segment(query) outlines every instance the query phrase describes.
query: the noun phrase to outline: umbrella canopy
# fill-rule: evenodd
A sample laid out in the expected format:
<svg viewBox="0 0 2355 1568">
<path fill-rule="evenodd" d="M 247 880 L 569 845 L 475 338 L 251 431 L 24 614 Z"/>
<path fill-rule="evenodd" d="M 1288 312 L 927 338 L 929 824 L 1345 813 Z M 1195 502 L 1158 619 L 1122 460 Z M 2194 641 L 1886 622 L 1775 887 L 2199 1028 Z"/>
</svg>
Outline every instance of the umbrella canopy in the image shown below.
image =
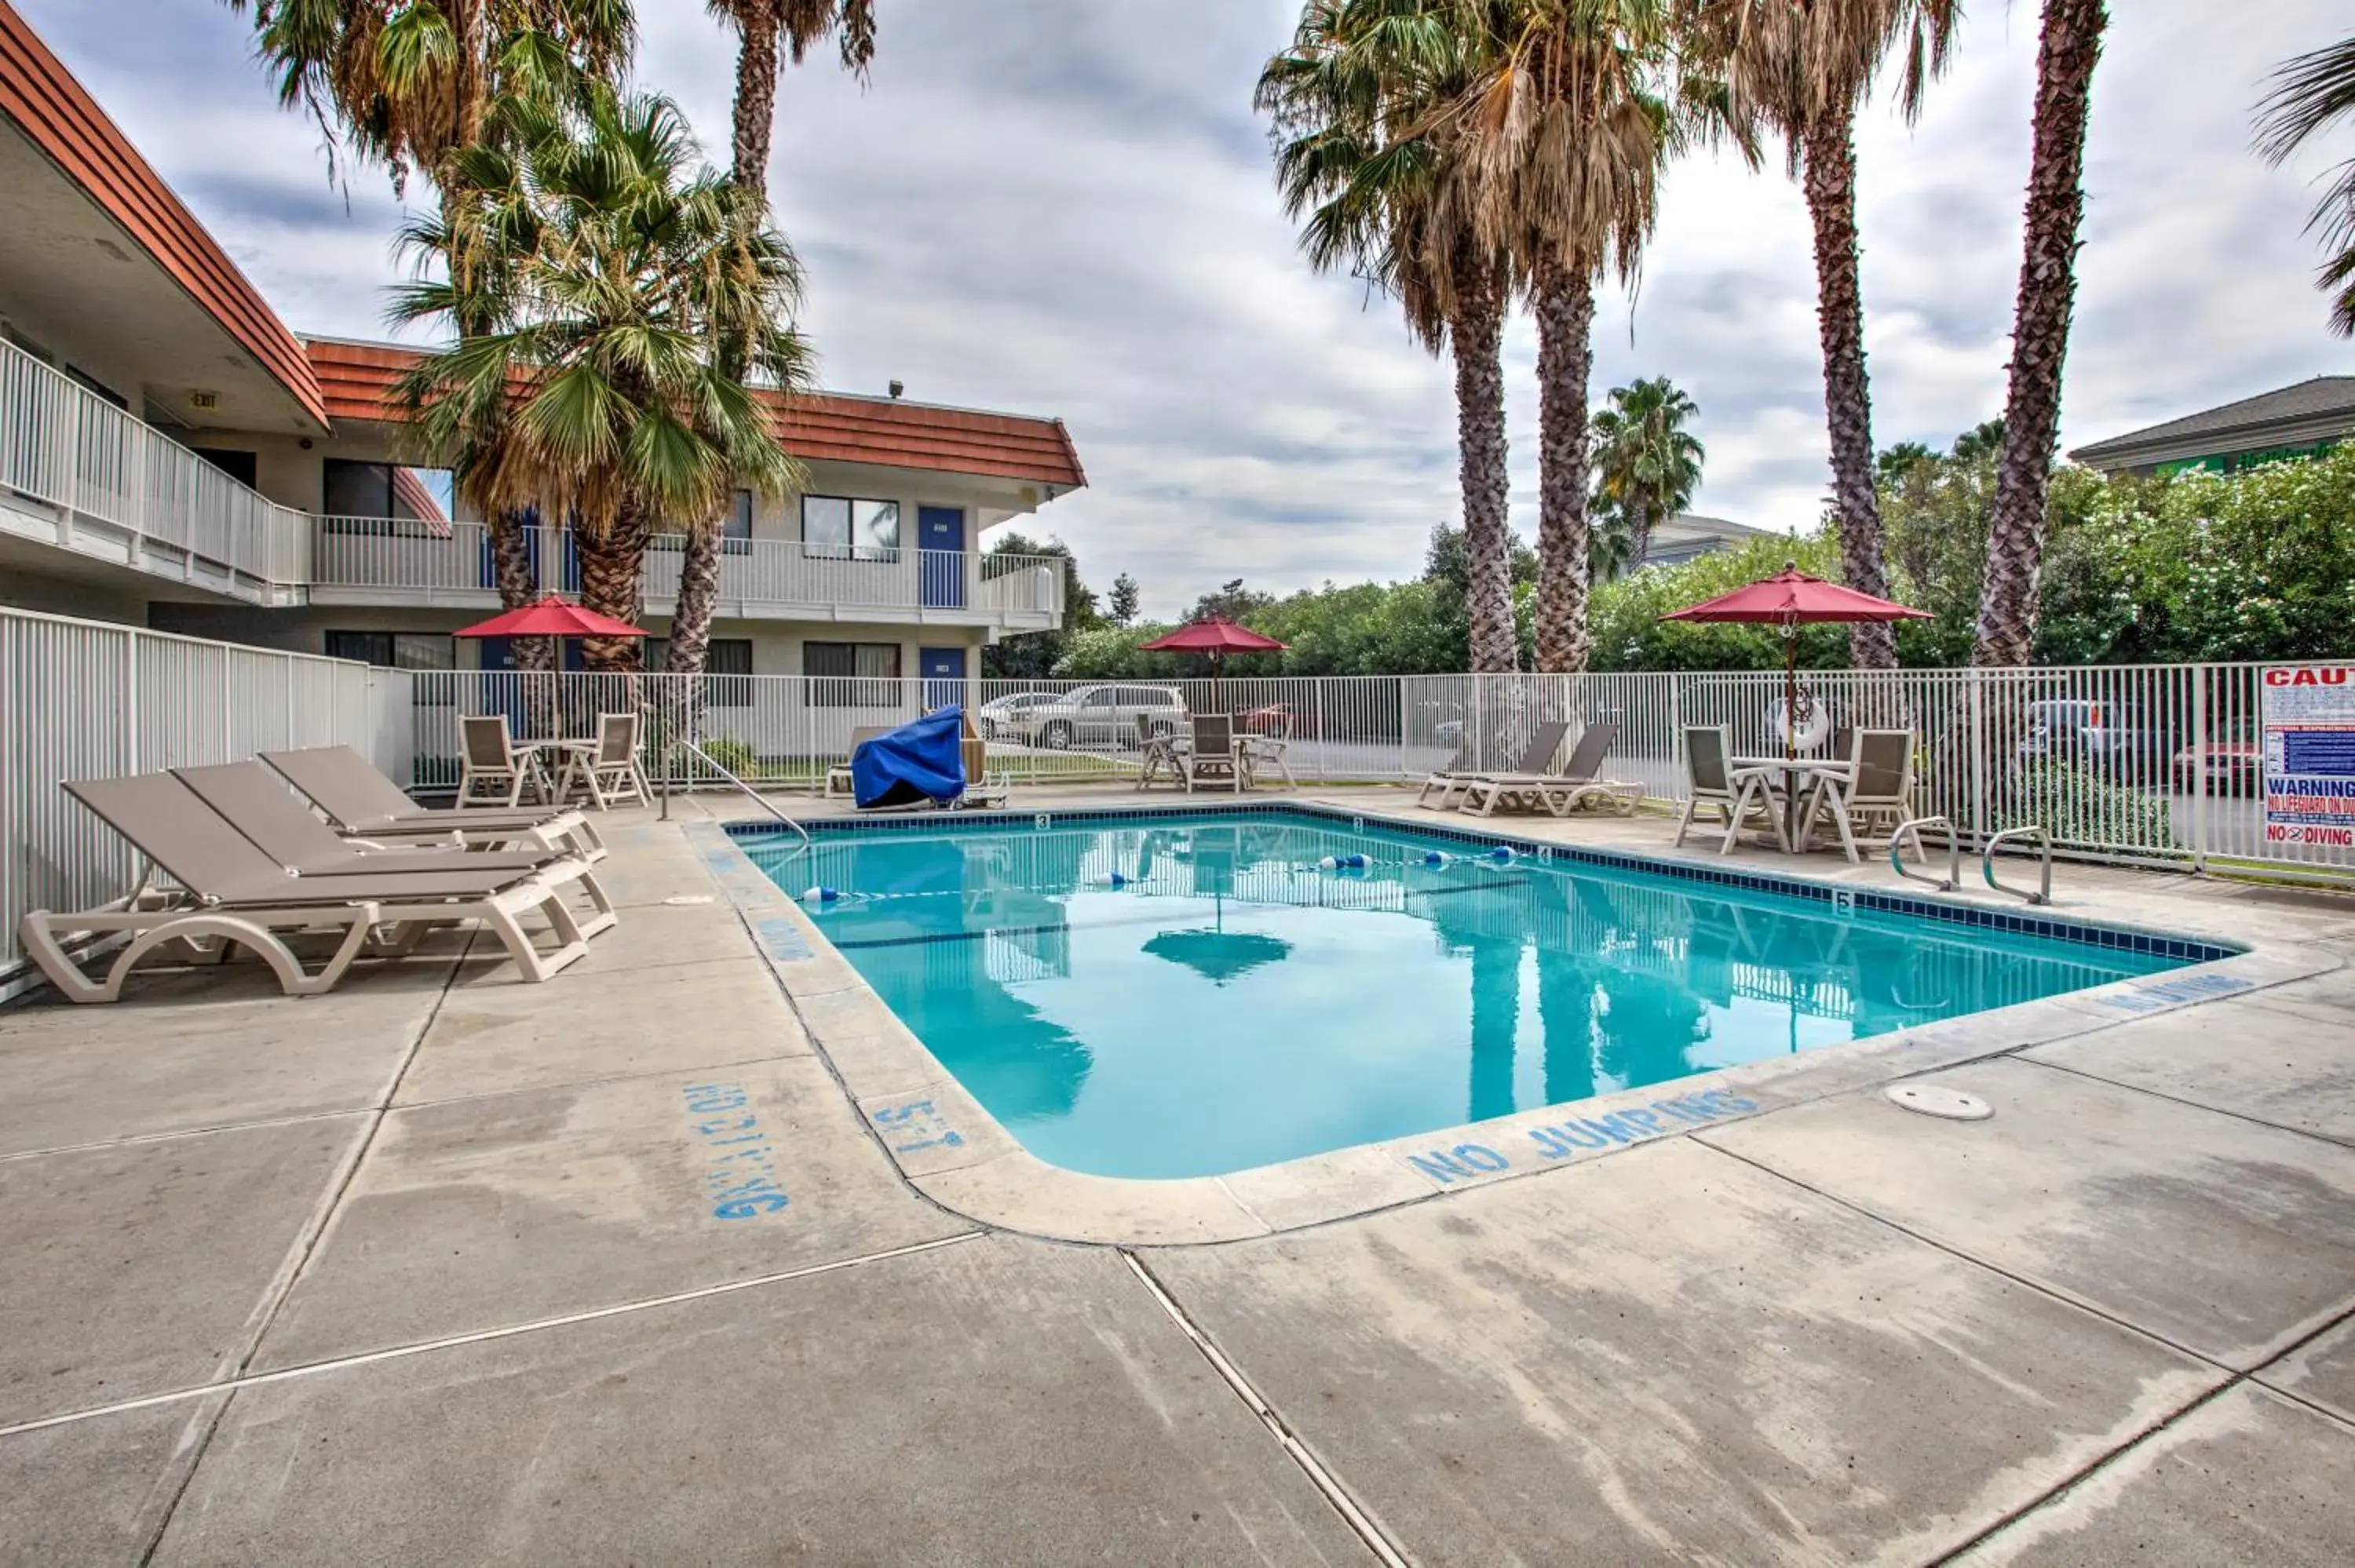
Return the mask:
<svg viewBox="0 0 2355 1568">
<path fill-rule="evenodd" d="M 1932 619 L 1932 614 L 1798 572 L 1792 563 L 1782 572 L 1721 596 L 1662 616 L 1665 621 L 1792 624 L 1872 622 L 1913 619 Z"/>
<path fill-rule="evenodd" d="M 1221 618 L 1209 618 L 1183 627 L 1161 638 L 1140 646 L 1143 651 L 1194 652 L 1217 656 L 1229 652 L 1242 652 L 1284 651 L 1288 645 Z"/>
<path fill-rule="evenodd" d="M 1929 613 L 1801 573 L 1791 561 L 1782 572 L 1718 597 L 1664 615 L 1660 620 L 1689 622 L 1772 624 L 1781 628 L 1786 653 L 1786 690 L 1783 726 L 1786 757 L 1796 755 L 1796 738 L 1812 708 L 1812 698 L 1803 701 L 1796 674 L 1796 629 L 1801 624 L 1873 622 L 1933 618 Z"/>
<path fill-rule="evenodd" d="M 1220 930 L 1187 929 L 1158 933 L 1144 944 L 1143 951 L 1196 970 L 1220 987 L 1241 975 L 1287 958 L 1293 950 L 1291 944 L 1275 937 L 1255 933 L 1227 933 Z"/>
<path fill-rule="evenodd" d="M 649 635 L 645 630 L 550 594 L 530 604 L 459 630 L 453 636 L 468 638 L 532 637 L 582 637 L 642 638 Z"/>
</svg>

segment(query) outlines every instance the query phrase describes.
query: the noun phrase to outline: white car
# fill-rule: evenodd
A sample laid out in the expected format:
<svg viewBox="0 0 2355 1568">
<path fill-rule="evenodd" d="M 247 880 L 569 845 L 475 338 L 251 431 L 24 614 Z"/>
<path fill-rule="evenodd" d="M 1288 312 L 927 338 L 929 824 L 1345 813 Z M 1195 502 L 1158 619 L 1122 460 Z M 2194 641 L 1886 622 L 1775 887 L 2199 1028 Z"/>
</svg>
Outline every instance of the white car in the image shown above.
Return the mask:
<svg viewBox="0 0 2355 1568">
<path fill-rule="evenodd" d="M 1033 744 L 1050 749 L 1070 749 L 1076 747 L 1134 747 L 1142 723 L 1158 733 L 1171 733 L 1186 726 L 1190 720 L 1182 694 L 1174 688 L 1109 683 L 1076 688 L 1048 704 L 1028 709 L 1019 716 L 1022 734 Z"/>
<path fill-rule="evenodd" d="M 1023 737 L 1028 735 L 1023 723 L 1024 716 L 1034 710 L 1059 702 L 1058 696 L 1052 693 L 1025 692 L 1000 695 L 979 705 L 974 711 L 974 719 L 978 732 L 985 740 Z"/>
</svg>

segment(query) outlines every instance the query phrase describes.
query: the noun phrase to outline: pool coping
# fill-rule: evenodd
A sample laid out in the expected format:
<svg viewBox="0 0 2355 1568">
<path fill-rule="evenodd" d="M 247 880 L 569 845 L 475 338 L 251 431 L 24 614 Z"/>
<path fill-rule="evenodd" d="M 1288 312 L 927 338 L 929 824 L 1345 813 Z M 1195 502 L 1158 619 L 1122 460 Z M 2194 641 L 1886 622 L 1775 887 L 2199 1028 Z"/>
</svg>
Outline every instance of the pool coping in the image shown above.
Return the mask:
<svg viewBox="0 0 2355 1568">
<path fill-rule="evenodd" d="M 1149 1180 L 1090 1175 L 1050 1164 L 1030 1152 L 965 1090 L 826 938 L 820 924 L 761 870 L 736 840 L 775 833 L 773 821 L 687 823 L 689 842 L 745 925 L 819 1053 L 905 1181 L 941 1206 L 986 1225 L 1051 1240 L 1096 1245 L 1174 1245 L 1225 1243 L 1296 1230 L 1550 1171 L 1836 1095 L 2041 1045 L 2131 1020 L 2267 989 L 2342 968 L 2339 956 L 2301 943 L 2192 936 L 2125 922 L 2013 911 L 1943 897 L 1577 845 L 1300 800 L 1211 806 L 1078 807 L 1035 812 L 913 813 L 884 819 L 816 819 L 804 824 L 817 838 L 881 831 L 985 832 L 1019 817 L 1093 823 L 1186 814 L 1215 819 L 1296 814 L 1513 851 L 1541 862 L 1563 859 L 1823 902 L 1840 911 L 1883 910 L 2028 934 L 2054 935 L 2179 959 L 2184 967 L 1770 1060 L 1216 1176 Z"/>
</svg>

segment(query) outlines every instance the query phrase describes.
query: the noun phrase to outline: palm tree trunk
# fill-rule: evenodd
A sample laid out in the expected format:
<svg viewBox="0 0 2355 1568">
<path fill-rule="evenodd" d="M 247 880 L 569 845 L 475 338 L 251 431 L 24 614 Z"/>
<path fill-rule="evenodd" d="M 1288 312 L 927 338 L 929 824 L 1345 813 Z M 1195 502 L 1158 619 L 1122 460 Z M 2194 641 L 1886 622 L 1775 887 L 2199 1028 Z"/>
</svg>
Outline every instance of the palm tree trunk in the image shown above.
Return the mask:
<svg viewBox="0 0 2355 1568">
<path fill-rule="evenodd" d="M 1533 301 L 1539 333 L 1540 431 L 1540 568 L 1536 609 L 1536 667 L 1547 673 L 1577 673 L 1585 670 L 1589 655 L 1590 528 L 1586 506 L 1590 457 L 1587 406 L 1592 363 L 1593 285 L 1590 269 L 1549 261 L 1538 269 Z"/>
<path fill-rule="evenodd" d="M 1464 269 L 1459 306 L 1450 325 L 1459 420 L 1459 471 L 1466 540 L 1470 663 L 1475 673 L 1512 673 L 1518 669 L 1518 643 L 1513 610 L 1508 540 L 1508 486 L 1501 345 L 1506 301 L 1505 278 L 1490 264 L 1476 263 Z"/>
<path fill-rule="evenodd" d="M 511 610 L 525 607 L 540 596 L 534 576 L 528 533 L 536 523 L 536 514 L 527 511 L 496 514 L 486 525 L 491 546 L 494 577 L 503 609 Z M 518 670 L 542 672 L 555 668 L 552 641 L 543 638 L 521 638 L 510 644 L 513 662 Z"/>
<path fill-rule="evenodd" d="M 2073 266 L 2083 205 L 2082 173 L 2091 82 L 2107 19 L 2105 0 L 2047 0 L 2043 10 L 2026 220 L 2025 251 L 2016 309 L 2014 348 L 1973 662 L 1982 667 L 2025 665 L 2030 657 L 2063 366 L 2073 304 Z"/>
<path fill-rule="evenodd" d="M 1819 294 L 1819 326 L 1835 504 L 1842 546 L 1842 571 L 1848 586 L 1878 598 L 1888 597 L 1882 528 L 1874 484 L 1869 382 L 1865 356 L 1856 214 L 1856 169 L 1850 117 L 1843 116 L 1811 126 L 1803 139 L 1805 194 L 1812 219 Z M 1849 628 L 1851 662 L 1859 669 L 1894 669 L 1898 664 L 1894 630 L 1888 623 L 1856 623 Z"/>
<path fill-rule="evenodd" d="M 636 626 L 643 620 L 643 559 L 650 530 L 648 518 L 641 505 L 628 503 L 608 526 L 593 535 L 575 532 L 581 577 L 581 603 L 591 610 Z M 638 638 L 583 638 L 583 663 L 589 671 L 629 674 L 642 669 L 642 641 Z"/>
<path fill-rule="evenodd" d="M 665 664 L 666 673 L 700 674 L 708 655 L 710 627 L 721 585 L 722 528 L 716 523 L 688 531 L 682 556 L 680 583 Z"/>
<path fill-rule="evenodd" d="M 1639 568 L 1646 563 L 1652 527 L 1652 511 L 1647 500 L 1638 492 L 1629 495 L 1624 505 L 1627 524 L 1626 559 L 1624 568 L 1632 571 Z"/>
<path fill-rule="evenodd" d="M 1518 1021 L 1521 950 L 1518 944 L 1484 934 L 1471 938 L 1469 963 L 1472 990 L 1467 1095 L 1467 1119 L 1476 1121 L 1509 1114 L 1514 1108 L 1515 1052 Z"/>
<path fill-rule="evenodd" d="M 740 33 L 732 125 L 732 182 L 741 187 L 764 192 L 779 74 L 779 16 L 774 0 L 737 0 L 735 6 Z"/>
</svg>

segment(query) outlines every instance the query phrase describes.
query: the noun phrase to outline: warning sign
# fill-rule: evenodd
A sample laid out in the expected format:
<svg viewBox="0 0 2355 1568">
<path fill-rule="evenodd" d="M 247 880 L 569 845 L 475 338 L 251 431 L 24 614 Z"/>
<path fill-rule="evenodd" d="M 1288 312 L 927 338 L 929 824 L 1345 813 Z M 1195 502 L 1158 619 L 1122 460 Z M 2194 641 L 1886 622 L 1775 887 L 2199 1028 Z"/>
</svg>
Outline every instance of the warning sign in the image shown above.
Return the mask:
<svg viewBox="0 0 2355 1568">
<path fill-rule="evenodd" d="M 2264 835 L 2267 844 L 2355 848 L 2355 664 L 2315 663 L 2268 667 L 2263 673 Z"/>
</svg>

